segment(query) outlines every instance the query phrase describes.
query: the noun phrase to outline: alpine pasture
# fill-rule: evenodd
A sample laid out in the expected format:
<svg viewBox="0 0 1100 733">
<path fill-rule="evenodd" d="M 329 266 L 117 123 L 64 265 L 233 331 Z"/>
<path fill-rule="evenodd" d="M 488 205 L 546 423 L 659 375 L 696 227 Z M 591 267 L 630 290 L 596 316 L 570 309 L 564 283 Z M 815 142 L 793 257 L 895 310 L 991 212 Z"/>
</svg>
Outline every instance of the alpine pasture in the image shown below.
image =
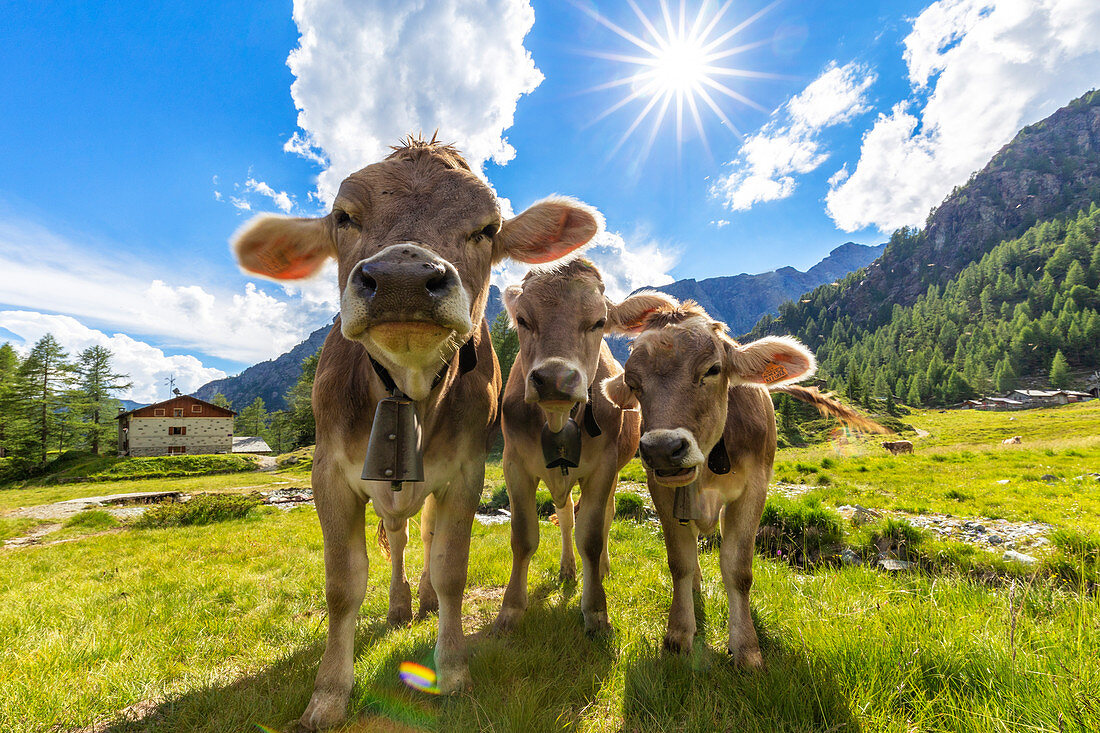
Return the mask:
<svg viewBox="0 0 1100 733">
<path fill-rule="evenodd" d="M 489 636 L 511 565 L 507 523 L 475 524 L 464 612 L 474 686 L 468 693 L 443 698 L 406 688 L 397 675 L 402 660 L 431 664 L 435 623 L 430 617 L 396 629 L 385 625 L 389 564 L 370 541 L 370 586 L 358 619 L 354 692 L 347 730 L 814 731 L 1083 731 L 1100 729 L 1100 601 L 1097 591 L 1100 538 L 1100 442 L 1100 407 L 1093 403 L 1013 413 L 916 411 L 902 417 L 917 448 L 913 455 L 888 456 L 873 439 L 839 433 L 827 442 L 780 450 L 763 531 L 754 567 L 753 613 L 767 668 L 759 673 L 738 672 L 722 652 L 727 608 L 713 541 L 703 542 L 699 636 L 690 657 L 667 656 L 660 648 L 671 592 L 663 543 L 655 522 L 616 518 L 610 534 L 612 571 L 607 583 L 611 636 L 585 636 L 577 586 L 557 581 L 561 533 L 549 520 L 540 521 L 541 542 L 530 571 L 531 606 L 513 634 Z M 26 731 L 177 731 L 290 730 L 308 699 L 326 631 L 322 542 L 315 511 L 307 504 L 288 511 L 243 500 L 259 490 L 309 486 L 308 450 L 276 471 L 52 484 L 50 476 L 0 489 L 0 537 L 24 537 L 56 520 L 27 518 L 25 508 L 81 497 L 143 491 L 237 494 L 242 519 L 208 515 L 202 524 L 118 520 L 102 511 L 81 512 L 29 545 L 3 547 L 0 564 L 0 729 Z M 1004 559 L 1002 549 L 962 542 L 911 526 L 932 512 L 996 525 L 996 520 L 1044 522 L 1052 529 L 1022 551 L 1037 558 L 1031 565 Z M 636 460 L 624 469 L 620 495 L 645 492 Z M 876 518 L 859 525 L 844 519 L 837 507 L 858 504 Z M 503 485 L 498 462 L 487 466 L 486 500 Z M 423 558 L 414 540 L 408 554 L 410 578 L 418 577 Z M 1019 434 L 1022 446 L 1000 446 L 1000 437 Z M 907 569 L 886 571 L 882 558 L 900 560 Z"/>
</svg>

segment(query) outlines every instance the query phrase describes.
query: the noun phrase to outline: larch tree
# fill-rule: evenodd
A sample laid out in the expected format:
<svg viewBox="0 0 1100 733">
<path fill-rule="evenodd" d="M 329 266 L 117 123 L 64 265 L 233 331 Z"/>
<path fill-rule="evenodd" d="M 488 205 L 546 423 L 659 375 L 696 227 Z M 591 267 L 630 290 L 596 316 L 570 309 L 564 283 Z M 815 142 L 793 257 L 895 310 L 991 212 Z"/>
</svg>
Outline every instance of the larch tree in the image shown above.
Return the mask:
<svg viewBox="0 0 1100 733">
<path fill-rule="evenodd" d="M 113 373 L 111 363 L 114 354 L 107 348 L 99 345 L 87 348 L 80 353 L 76 366 L 76 372 L 78 376 L 78 396 L 80 400 L 84 419 L 82 427 L 88 444 L 93 453 L 98 454 L 102 443 L 110 439 L 113 427 L 110 421 L 117 405 L 114 395 L 133 386 L 126 374 Z"/>
</svg>

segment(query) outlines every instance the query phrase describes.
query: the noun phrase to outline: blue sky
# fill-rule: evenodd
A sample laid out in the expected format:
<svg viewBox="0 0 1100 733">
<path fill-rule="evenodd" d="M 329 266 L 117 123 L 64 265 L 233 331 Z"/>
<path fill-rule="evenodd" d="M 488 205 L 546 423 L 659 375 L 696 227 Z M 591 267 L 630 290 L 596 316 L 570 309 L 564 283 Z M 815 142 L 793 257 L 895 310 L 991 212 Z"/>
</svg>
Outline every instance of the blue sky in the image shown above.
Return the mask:
<svg viewBox="0 0 1100 733">
<path fill-rule="evenodd" d="M 228 254 L 227 240 L 251 215 L 265 210 L 313 216 L 325 210 L 342 175 L 376 159 L 403 133 L 422 129 L 457 143 L 516 212 L 555 191 L 579 197 L 604 212 L 609 229 L 591 255 L 607 272 L 613 294 L 674 279 L 811 266 L 844 240 L 878 244 L 898 225 L 921 225 L 926 212 L 1019 130 L 1100 83 L 1100 5 L 1090 0 L 941 0 L 937 2 L 687 2 L 684 27 L 704 27 L 721 12 L 707 38 L 713 40 L 754 19 L 709 52 L 744 47 L 738 53 L 709 62 L 712 68 L 747 70 L 753 77 L 706 72 L 750 105 L 699 81 L 736 133 L 696 95 L 703 136 L 686 112 L 680 140 L 672 111 L 654 128 L 660 101 L 624 142 L 624 134 L 652 98 L 645 79 L 607 89 L 591 90 L 646 69 L 608 56 L 650 58 L 666 32 L 660 1 L 615 2 L 498 0 L 397 1 L 312 0 L 309 4 L 200 2 L 158 8 L 142 3 L 2 3 L 0 165 L 0 336 L 23 350 L 49 330 L 72 350 L 101 342 L 135 378 L 134 399 L 164 397 L 163 378 L 172 372 L 185 390 L 285 351 L 336 311 L 334 275 L 288 288 L 243 276 Z M 690 62 L 660 87 L 689 89 L 699 69 Z M 600 116 L 633 90 L 639 96 L 612 113 Z M 671 1 L 668 13 L 676 36 L 680 4 Z M 496 273 L 500 283 L 522 273 L 512 266 Z"/>
</svg>

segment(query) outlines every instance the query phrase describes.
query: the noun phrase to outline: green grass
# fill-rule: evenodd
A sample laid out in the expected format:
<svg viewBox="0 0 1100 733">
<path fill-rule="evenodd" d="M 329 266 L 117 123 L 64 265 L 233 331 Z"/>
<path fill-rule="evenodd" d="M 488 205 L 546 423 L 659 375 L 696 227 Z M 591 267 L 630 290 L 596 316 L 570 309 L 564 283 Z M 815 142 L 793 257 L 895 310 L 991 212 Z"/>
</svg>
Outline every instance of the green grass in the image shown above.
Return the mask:
<svg viewBox="0 0 1100 733">
<path fill-rule="evenodd" d="M 541 546 L 531 568 L 532 606 L 514 634 L 503 638 L 471 638 L 473 691 L 453 698 L 435 698 L 403 688 L 396 667 L 404 659 L 430 662 L 435 619 L 394 630 L 384 626 L 388 565 L 370 541 L 371 582 L 359 621 L 353 706 L 360 730 L 371 730 L 381 717 L 434 730 L 748 730 L 752 731 L 1051 730 L 1088 730 L 1100 727 L 1100 710 L 1093 704 L 1100 689 L 1100 600 L 1042 576 L 1014 589 L 1011 609 L 1006 587 L 980 584 L 961 576 L 888 575 L 865 568 L 834 568 L 805 575 L 780 562 L 757 558 L 752 605 L 768 669 L 757 675 L 731 669 L 722 649 L 727 606 L 715 552 L 703 553 L 702 633 L 687 658 L 668 657 L 658 652 L 671 592 L 660 536 L 652 525 L 616 521 L 611 532 L 612 573 L 607 586 L 614 635 L 592 640 L 583 634 L 577 589 L 556 582 L 560 531 L 541 522 Z M 285 730 L 308 700 L 325 633 L 322 544 L 314 511 L 269 512 L 223 523 L 95 536 L 59 545 L 0 554 L 0 668 L 5 670 L 0 706 L 0 729 L 36 730 L 82 726 L 142 700 L 161 699 L 147 723 L 117 724 L 111 731 L 227 731 L 263 725 Z M 481 631 L 494 616 L 510 563 L 507 526 L 474 527 L 466 611 L 467 633 Z M 409 572 L 414 579 L 420 570 L 420 552 L 409 552 Z"/>
<path fill-rule="evenodd" d="M 33 475 L 16 479 L 10 476 L 0 479 L 0 488 L 22 488 L 54 483 L 115 481 L 128 479 L 175 478 L 188 476 L 255 471 L 258 465 L 253 457 L 236 455 L 196 455 L 149 457 L 122 457 L 70 451 L 59 455 L 43 466 L 34 469 Z"/>
<path fill-rule="evenodd" d="M 116 518 L 109 513 L 103 510 L 94 509 L 81 512 L 69 518 L 63 525 L 66 528 L 74 528 L 95 531 L 99 531 L 118 527 L 120 523 Z"/>
</svg>

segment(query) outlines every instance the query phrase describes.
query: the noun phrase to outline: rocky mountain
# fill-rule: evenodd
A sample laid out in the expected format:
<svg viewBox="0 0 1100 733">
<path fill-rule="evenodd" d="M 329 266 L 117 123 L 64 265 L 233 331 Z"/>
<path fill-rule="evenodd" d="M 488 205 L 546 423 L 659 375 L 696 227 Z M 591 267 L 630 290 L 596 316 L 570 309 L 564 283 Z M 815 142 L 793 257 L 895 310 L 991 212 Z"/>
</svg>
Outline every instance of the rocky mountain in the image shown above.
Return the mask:
<svg viewBox="0 0 1100 733">
<path fill-rule="evenodd" d="M 821 261 L 803 273 L 789 266 L 759 274 L 746 274 L 709 278 L 703 280 L 687 279 L 656 288 L 680 300 L 692 299 L 696 301 L 714 317 L 728 324 L 732 333 L 742 333 L 748 330 L 766 313 L 776 314 L 781 303 L 797 297 L 823 284 L 834 282 L 852 272 L 868 265 L 880 256 L 886 245 L 871 246 L 848 242 L 835 248 Z"/>
<path fill-rule="evenodd" d="M 902 230 L 895 234 L 879 261 L 820 303 L 808 307 L 826 309 L 813 315 L 818 324 L 847 316 L 855 322 L 878 326 L 888 321 L 894 305 L 910 306 L 932 285 L 942 286 L 1002 241 L 1017 237 L 1037 222 L 1071 216 L 1100 199 L 1100 91 L 1093 91 L 1068 104 L 1042 121 L 1024 128 L 963 186 L 957 188 L 928 215 L 925 227 L 918 232 Z M 788 323 L 782 318 L 770 326 L 774 332 L 791 332 L 795 323 L 806 320 L 804 315 Z"/>
<path fill-rule="evenodd" d="M 301 373 L 302 361 L 319 350 L 331 328 L 331 323 L 316 330 L 305 340 L 286 353 L 274 359 L 256 364 L 244 370 L 238 375 L 212 381 L 202 386 L 192 394 L 196 397 L 208 401 L 221 392 L 230 402 L 234 410 L 240 411 L 258 397 L 262 398 L 268 411 L 282 410 L 286 407 L 286 393 L 297 381 Z"/>
<path fill-rule="evenodd" d="M 886 245 L 870 246 L 848 242 L 832 250 L 828 256 L 805 272 L 789 267 L 754 275 L 745 274 L 696 280 L 684 279 L 658 289 L 680 299 L 696 299 L 714 316 L 727 321 L 735 333 L 748 329 L 764 314 L 777 312 L 778 305 L 819 285 L 832 282 L 874 261 Z M 276 359 L 249 367 L 237 376 L 213 381 L 199 388 L 193 395 L 209 401 L 218 392 L 223 393 L 238 411 L 260 396 L 269 411 L 286 408 L 285 395 L 301 374 L 301 361 L 320 349 L 331 326 L 327 325 L 310 334 L 308 339 Z M 490 324 L 503 310 L 499 289 L 491 285 L 486 311 Z M 626 342 L 617 340 L 612 343 L 612 351 L 621 359 L 625 359 Z"/>
</svg>

